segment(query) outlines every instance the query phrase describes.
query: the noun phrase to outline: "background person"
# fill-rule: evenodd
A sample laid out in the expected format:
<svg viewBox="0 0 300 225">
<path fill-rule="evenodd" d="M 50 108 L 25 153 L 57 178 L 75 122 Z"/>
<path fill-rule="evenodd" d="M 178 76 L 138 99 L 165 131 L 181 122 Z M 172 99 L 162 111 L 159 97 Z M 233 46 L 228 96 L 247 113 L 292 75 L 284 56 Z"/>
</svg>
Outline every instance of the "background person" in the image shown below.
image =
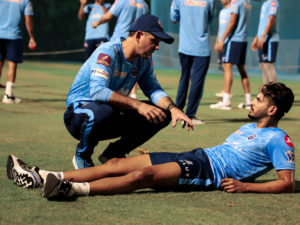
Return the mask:
<svg viewBox="0 0 300 225">
<path fill-rule="evenodd" d="M 61 172 L 54 172 L 42 170 L 36 167 L 30 167 L 13 155 L 8 156 L 7 176 L 15 181 L 19 186 L 30 188 L 43 186 L 42 195 L 48 198 L 61 195 L 69 197 L 75 195 L 118 194 L 129 193 L 139 189 L 152 188 L 159 190 L 182 190 L 186 191 L 222 189 L 227 192 L 288 193 L 295 192 L 295 177 L 294 146 L 287 133 L 278 127 L 278 121 L 291 109 L 294 99 L 293 91 L 281 83 L 271 83 L 263 86 L 261 90 L 251 104 L 251 109 L 248 116 L 257 122 L 244 125 L 228 137 L 224 143 L 204 150 L 199 148 L 189 152 L 177 153 L 151 153 L 123 159 L 113 159 L 100 166 L 75 171 Z M 277 171 L 277 179 L 260 183 L 252 183 L 255 179 L 273 168 Z"/>
<path fill-rule="evenodd" d="M 110 41 L 118 40 L 120 37 L 125 38 L 127 38 L 129 29 L 135 20 L 142 15 L 148 14 L 149 10 L 148 6 L 144 0 L 116 0 L 110 9 L 105 14 L 100 20 L 93 22 L 93 27 L 95 28 L 102 24 L 107 22 L 113 18 L 113 17 L 117 17 L 117 20 L 112 37 L 111 37 Z"/>
<path fill-rule="evenodd" d="M 110 4 L 104 4 L 104 0 L 97 0 L 92 4 L 87 4 L 87 0 L 80 0 L 80 7 L 78 12 L 78 16 L 79 20 L 87 19 L 84 45 L 85 49 L 85 58 L 88 59 L 95 49 L 100 45 L 108 41 L 109 37 L 108 30 L 108 25 L 107 23 L 97 27 L 98 28 L 93 28 L 92 25 L 93 22 L 99 20 L 108 10 L 110 6 Z"/>
<path fill-rule="evenodd" d="M 219 17 L 218 30 L 216 39 L 214 47 L 214 50 L 217 52 L 218 56 L 218 64 L 221 65 L 222 71 L 224 72 L 222 64 L 223 59 L 223 53 L 218 51 L 218 45 L 219 41 L 222 37 L 224 33 L 229 22 L 231 13 L 230 12 L 230 0 L 221 0 L 223 7 L 220 11 L 219 13 Z M 223 98 L 224 94 L 224 89 L 220 92 L 215 94 L 217 96 L 215 97 Z M 232 95 L 231 96 L 232 98 Z"/>
<path fill-rule="evenodd" d="M 277 54 L 277 50 L 279 41 L 278 28 L 277 23 L 279 11 L 279 2 L 276 0 L 266 0 L 263 4 L 261 8 L 259 24 L 258 28 L 258 32 L 253 41 L 251 47 L 252 51 L 258 50 L 259 63 L 263 78 L 263 83 L 266 84 L 270 82 L 273 82 L 277 80 L 277 76 L 274 64 Z"/>
<path fill-rule="evenodd" d="M 6 58 L 8 62 L 7 82 L 6 85 L 5 93 L 2 100 L 3 103 L 8 104 L 20 103 L 21 99 L 14 96 L 13 92 L 13 88 L 15 84 L 16 78 L 17 64 L 22 63 L 23 59 L 23 47 L 21 31 L 21 21 L 25 18 L 25 23 L 27 31 L 29 36 L 29 40 L 28 47 L 32 50 L 36 48 L 36 43 L 34 38 L 32 17 L 33 13 L 31 1 L 29 0 L 20 1 L 6 0 L 0 0 L 0 66 L 0 78 L 2 73 L 2 72 L 5 61 Z M 3 87 L 5 85 L 0 85 Z"/>
<path fill-rule="evenodd" d="M 218 39 L 218 44 L 216 48 L 218 52 L 223 54 L 223 61 L 222 66 L 224 74 L 224 91 L 223 100 L 215 104 L 211 104 L 210 108 L 214 109 L 227 110 L 231 110 L 231 103 L 230 99 L 231 95 L 231 89 L 233 81 L 233 65 L 236 65 L 240 74 L 243 88 L 245 95 L 245 102 L 238 105 L 238 108 L 243 108 L 250 109 L 251 96 L 250 91 L 250 82 L 245 67 L 245 63 L 246 59 L 248 26 L 251 7 L 250 0 L 231 0 L 230 10 L 231 14 L 229 22 L 221 38 Z"/>
<path fill-rule="evenodd" d="M 94 28 L 110 20 L 114 17 L 118 18 L 115 26 L 113 34 L 110 40 L 113 41 L 119 39 L 120 37 L 125 38 L 128 36 L 128 32 L 130 27 L 135 20 L 142 15 L 148 14 L 149 10 L 147 3 L 143 0 L 116 0 L 110 10 L 99 20 L 94 22 L 93 25 Z M 129 96 L 135 99 L 137 98 L 137 85 L 136 83 Z"/>
<path fill-rule="evenodd" d="M 181 75 L 178 87 L 176 99 L 176 104 L 179 109 L 183 110 L 186 100 L 188 94 L 189 84 L 191 81 L 187 106 L 185 112 L 192 120 L 194 124 L 204 124 L 204 121 L 200 120 L 196 117 L 197 110 L 203 93 L 205 80 L 210 61 L 210 50 L 208 36 L 208 25 L 213 13 L 215 4 L 214 0 L 195 1 L 173 0 L 171 5 L 170 16 L 173 23 L 180 21 L 179 46 L 178 50 L 181 67 Z"/>
</svg>

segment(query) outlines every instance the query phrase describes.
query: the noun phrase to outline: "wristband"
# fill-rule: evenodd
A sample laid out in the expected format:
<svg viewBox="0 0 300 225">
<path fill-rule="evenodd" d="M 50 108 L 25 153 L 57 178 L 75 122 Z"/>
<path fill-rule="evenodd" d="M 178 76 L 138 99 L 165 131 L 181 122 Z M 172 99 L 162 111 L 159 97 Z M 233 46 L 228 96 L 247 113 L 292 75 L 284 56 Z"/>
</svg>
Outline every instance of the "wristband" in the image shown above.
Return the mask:
<svg viewBox="0 0 300 225">
<path fill-rule="evenodd" d="M 176 106 L 175 103 L 171 102 L 173 103 L 170 103 L 167 107 L 167 111 L 169 111 L 174 107 Z"/>
</svg>

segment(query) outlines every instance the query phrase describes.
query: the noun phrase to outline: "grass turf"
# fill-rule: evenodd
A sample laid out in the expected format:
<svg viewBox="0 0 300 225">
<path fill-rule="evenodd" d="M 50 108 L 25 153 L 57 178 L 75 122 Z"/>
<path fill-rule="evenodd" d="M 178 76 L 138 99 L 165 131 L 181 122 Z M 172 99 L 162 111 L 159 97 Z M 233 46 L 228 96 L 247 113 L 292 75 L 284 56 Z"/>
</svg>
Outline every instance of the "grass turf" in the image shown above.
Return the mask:
<svg viewBox="0 0 300 225">
<path fill-rule="evenodd" d="M 8 105 L 0 104 L 0 193 L 0 224 L 173 224 L 300 224 L 300 219 L 297 213 L 300 208 L 300 178 L 298 166 L 296 170 L 296 194 L 229 194 L 221 191 L 180 193 L 176 192 L 158 193 L 148 189 L 125 195 L 82 197 L 68 201 L 49 201 L 40 197 L 40 189 L 28 190 L 19 188 L 6 178 L 6 162 L 8 154 L 14 154 L 26 162 L 36 165 L 48 170 L 73 170 L 71 161 L 75 150 L 76 141 L 69 135 L 63 124 L 64 102 L 70 86 L 80 65 L 76 64 L 49 63 L 43 62 L 26 62 L 19 65 L 17 84 L 15 90 L 15 94 L 23 99 L 23 103 L 18 105 Z M 224 112 L 210 109 L 208 105 L 217 101 L 213 94 L 222 90 L 223 79 L 221 75 L 213 74 L 207 74 L 204 94 L 196 116 L 206 121 L 206 126 L 196 126 L 194 132 L 185 132 L 179 125 L 173 129 L 170 125 L 141 147 L 150 151 L 168 151 L 173 152 L 190 150 L 199 147 L 208 147 L 222 143 L 226 137 L 248 121 L 247 111 L 237 109 L 237 105 L 244 100 L 241 85 L 238 77 L 234 77 L 232 105 L 234 110 Z M 279 126 L 288 132 L 296 147 L 300 145 L 299 127 L 300 123 L 300 83 L 283 81 L 293 89 L 296 99 L 293 107 L 287 116 L 280 122 Z M 157 77 L 168 94 L 174 99 L 180 74 L 180 71 L 156 70 Z M 252 93 L 255 95 L 261 85 L 261 79 L 250 75 Z M 93 158 L 97 165 L 97 156 L 107 145 L 108 141 L 98 143 Z M 276 174 L 273 170 L 257 180 L 259 182 L 276 179 Z M 300 163 L 296 149 L 296 164 Z M 138 154 L 135 149 L 130 155 Z M 142 99 L 142 95 L 139 89 L 138 95 Z M 3 75 L 7 75 L 5 67 Z M 2 82 L 6 79 L 2 76 Z"/>
</svg>

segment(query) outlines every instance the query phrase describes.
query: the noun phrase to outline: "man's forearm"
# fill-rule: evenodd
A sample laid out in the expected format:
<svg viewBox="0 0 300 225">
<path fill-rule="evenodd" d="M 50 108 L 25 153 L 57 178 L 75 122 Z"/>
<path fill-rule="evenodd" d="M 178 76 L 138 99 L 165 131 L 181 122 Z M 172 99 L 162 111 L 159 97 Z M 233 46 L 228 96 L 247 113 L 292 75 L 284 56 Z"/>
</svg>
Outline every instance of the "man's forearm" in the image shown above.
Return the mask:
<svg viewBox="0 0 300 225">
<path fill-rule="evenodd" d="M 34 39 L 34 29 L 32 19 L 30 15 L 26 15 L 25 17 L 25 21 L 26 29 L 28 33 L 30 39 Z"/>
<path fill-rule="evenodd" d="M 244 183 L 245 187 L 245 192 L 249 192 L 268 193 L 294 193 L 295 189 L 295 185 L 294 184 L 287 181 L 281 180 L 273 180 L 275 181 L 271 181 L 264 183 Z"/>
<path fill-rule="evenodd" d="M 227 26 L 223 35 L 222 36 L 220 41 L 224 41 L 229 35 L 233 30 L 237 22 L 238 16 L 238 14 L 231 14 L 230 20 Z"/>
<path fill-rule="evenodd" d="M 139 106 L 141 103 L 141 101 L 125 96 L 120 94 L 116 92 L 113 92 L 109 99 L 108 103 L 120 109 L 130 109 L 137 110 Z"/>
</svg>

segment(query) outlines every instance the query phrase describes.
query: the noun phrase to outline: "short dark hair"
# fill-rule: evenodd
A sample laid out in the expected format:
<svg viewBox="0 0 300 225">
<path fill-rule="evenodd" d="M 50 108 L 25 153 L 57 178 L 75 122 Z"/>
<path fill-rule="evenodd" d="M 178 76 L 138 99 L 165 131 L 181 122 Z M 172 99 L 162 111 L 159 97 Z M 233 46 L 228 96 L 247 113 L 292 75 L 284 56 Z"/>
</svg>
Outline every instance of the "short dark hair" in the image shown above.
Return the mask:
<svg viewBox="0 0 300 225">
<path fill-rule="evenodd" d="M 294 95 L 291 89 L 286 86 L 285 84 L 278 82 L 273 82 L 266 84 L 261 88 L 260 92 L 278 107 L 276 115 L 275 113 L 275 118 L 279 121 L 290 109 L 291 108 L 294 101 Z"/>
</svg>

